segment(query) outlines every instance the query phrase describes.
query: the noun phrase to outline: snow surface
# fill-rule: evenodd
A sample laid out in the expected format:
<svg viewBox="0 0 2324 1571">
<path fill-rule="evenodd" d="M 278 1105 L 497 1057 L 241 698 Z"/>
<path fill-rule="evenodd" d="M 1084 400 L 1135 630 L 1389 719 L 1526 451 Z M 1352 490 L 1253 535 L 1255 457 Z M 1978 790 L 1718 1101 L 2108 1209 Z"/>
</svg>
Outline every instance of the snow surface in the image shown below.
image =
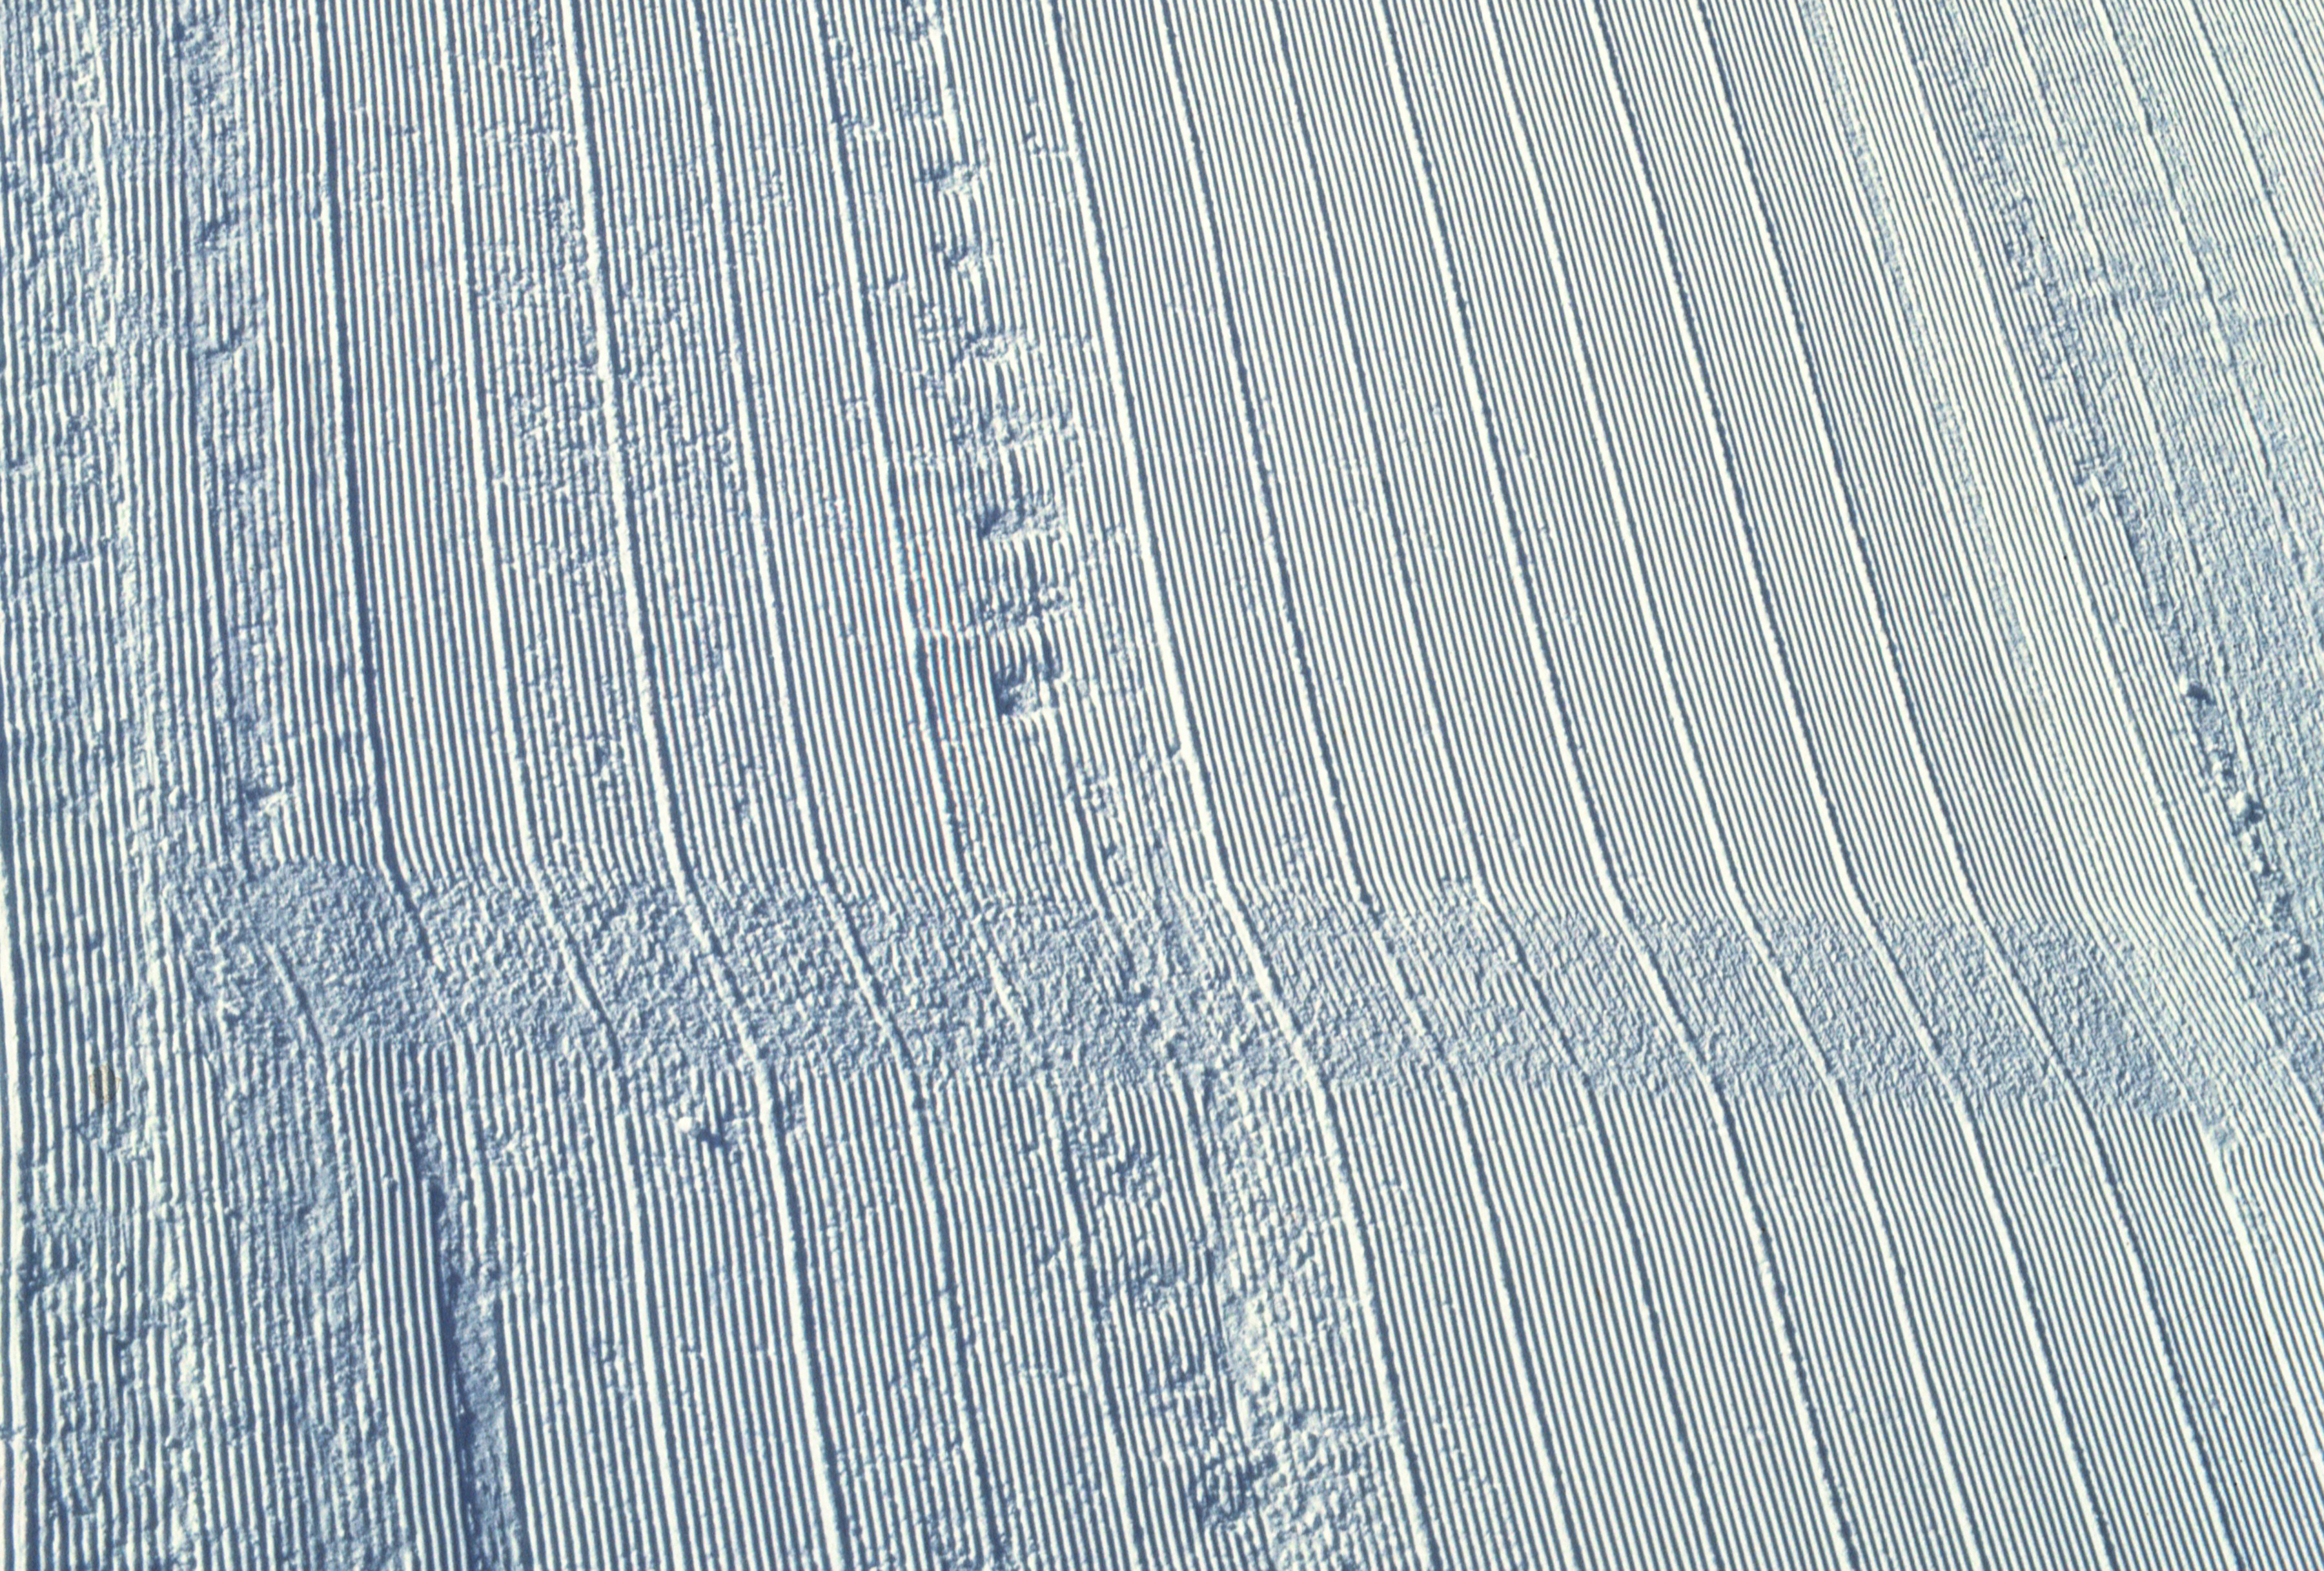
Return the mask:
<svg viewBox="0 0 2324 1571">
<path fill-rule="evenodd" d="M 2292 0 L 0 0 L 0 484 L 5 1137 L 6 1566 L 2300 1566 L 2324 1554 L 2324 1069 L 2310 951 L 2324 881 L 2324 21 Z"/>
</svg>

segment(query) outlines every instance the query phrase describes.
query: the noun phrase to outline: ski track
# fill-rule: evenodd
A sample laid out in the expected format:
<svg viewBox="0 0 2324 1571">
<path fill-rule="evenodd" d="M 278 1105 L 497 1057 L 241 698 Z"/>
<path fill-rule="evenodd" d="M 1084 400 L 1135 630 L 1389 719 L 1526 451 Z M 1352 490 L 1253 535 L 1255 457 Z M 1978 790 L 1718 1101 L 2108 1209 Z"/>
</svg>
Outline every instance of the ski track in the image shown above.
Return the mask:
<svg viewBox="0 0 2324 1571">
<path fill-rule="evenodd" d="M 2286 0 L 1061 1 L 410 0 L 0 0 L 0 1565 L 652 1566 L 2292 1566 L 2324 1542 L 2324 1052 L 2311 948 L 2324 899 L 2324 32 Z"/>
</svg>

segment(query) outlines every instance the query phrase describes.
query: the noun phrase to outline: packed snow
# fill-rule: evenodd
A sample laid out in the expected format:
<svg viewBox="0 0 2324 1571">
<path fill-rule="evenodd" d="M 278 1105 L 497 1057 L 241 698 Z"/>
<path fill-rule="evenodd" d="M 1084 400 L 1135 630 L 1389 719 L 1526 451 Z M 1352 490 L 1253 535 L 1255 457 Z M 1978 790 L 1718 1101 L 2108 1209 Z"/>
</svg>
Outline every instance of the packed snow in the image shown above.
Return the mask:
<svg viewBox="0 0 2324 1571">
<path fill-rule="evenodd" d="M 0 1566 L 597 1567 L 2300 1566 L 2324 1546 L 2324 1061 L 2314 942 L 2324 871 L 2324 18 L 2287 0 L 0 0 L 0 995 L 6 1154 Z"/>
</svg>

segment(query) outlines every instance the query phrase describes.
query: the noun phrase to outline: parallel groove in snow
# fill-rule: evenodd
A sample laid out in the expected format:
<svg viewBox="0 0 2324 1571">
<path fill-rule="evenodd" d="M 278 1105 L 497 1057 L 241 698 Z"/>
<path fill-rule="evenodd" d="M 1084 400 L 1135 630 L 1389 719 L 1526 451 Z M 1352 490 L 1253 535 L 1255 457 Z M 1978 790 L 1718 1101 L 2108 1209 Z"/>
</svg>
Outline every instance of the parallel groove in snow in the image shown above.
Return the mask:
<svg viewBox="0 0 2324 1571">
<path fill-rule="evenodd" d="M 2314 523 L 2324 507 L 2324 34 L 2276 0 L 1366 1 L 638 3 L 1 4 L 0 920 L 9 1292 L 0 1308 L 7 1566 L 374 1560 L 464 1566 L 2143 1566 L 2292 1564 L 2324 1536 L 2324 1114 L 2310 932 L 2324 836 L 2310 713 L 2324 697 Z"/>
</svg>

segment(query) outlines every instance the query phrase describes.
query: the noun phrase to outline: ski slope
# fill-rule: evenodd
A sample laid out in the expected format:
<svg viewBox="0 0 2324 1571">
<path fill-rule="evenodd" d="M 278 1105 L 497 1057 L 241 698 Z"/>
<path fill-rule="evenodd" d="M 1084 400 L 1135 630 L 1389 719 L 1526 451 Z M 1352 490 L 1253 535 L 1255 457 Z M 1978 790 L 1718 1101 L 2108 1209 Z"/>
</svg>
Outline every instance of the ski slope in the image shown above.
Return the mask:
<svg viewBox="0 0 2324 1571">
<path fill-rule="evenodd" d="M 6 1156 L 0 1566 L 19 1566 L 2295 1567 L 2324 1544 L 2324 1057 L 2312 950 L 2324 889 L 2324 22 L 2288 0 L 0 0 L 0 988 Z"/>
</svg>

